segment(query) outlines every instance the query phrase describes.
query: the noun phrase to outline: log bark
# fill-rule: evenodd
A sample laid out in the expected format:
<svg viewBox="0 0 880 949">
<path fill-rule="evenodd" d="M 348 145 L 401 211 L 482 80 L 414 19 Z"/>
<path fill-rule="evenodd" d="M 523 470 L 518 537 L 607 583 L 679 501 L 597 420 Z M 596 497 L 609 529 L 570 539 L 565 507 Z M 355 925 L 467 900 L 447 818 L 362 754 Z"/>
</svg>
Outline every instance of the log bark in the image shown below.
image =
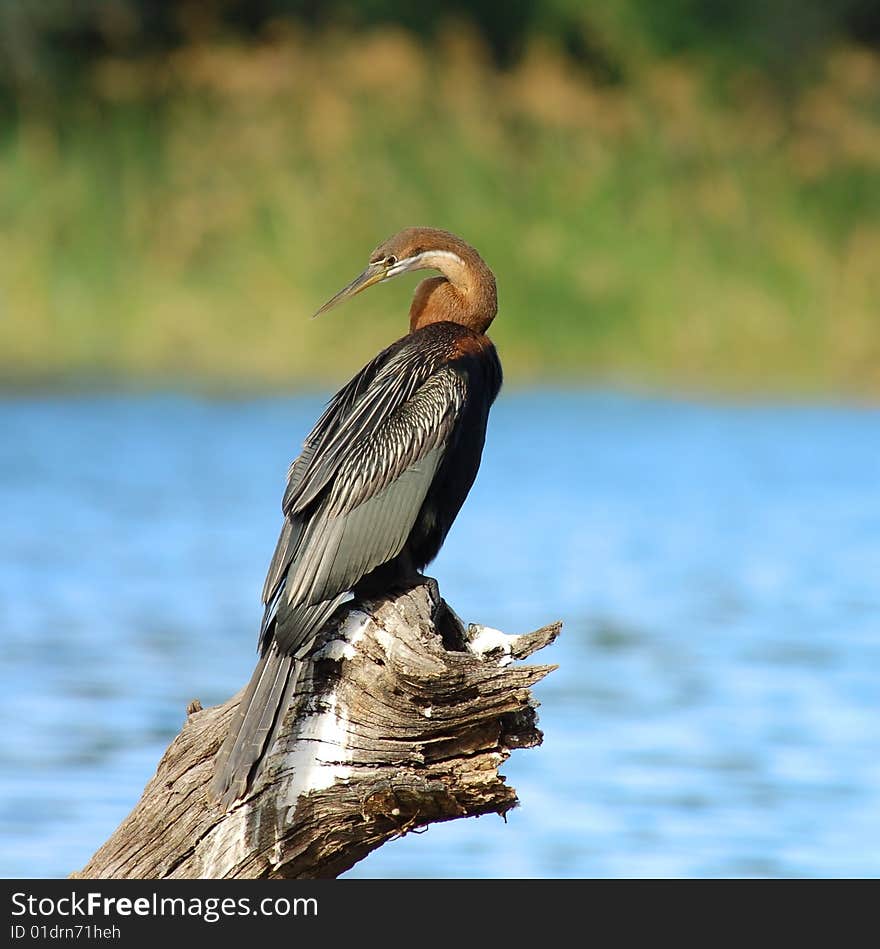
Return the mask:
<svg viewBox="0 0 880 949">
<path fill-rule="evenodd" d="M 248 796 L 227 812 L 209 803 L 206 794 L 215 756 L 242 692 L 222 705 L 204 710 L 194 701 L 182 730 L 169 747 L 135 808 L 75 878 L 324 878 L 337 876 L 385 842 L 434 822 L 490 813 L 504 814 L 518 803 L 515 792 L 497 771 L 513 749 L 534 747 L 542 741 L 530 688 L 556 667 L 513 665 L 554 640 L 562 626 L 558 622 L 527 635 L 509 636 L 482 626 L 464 627 L 441 597 L 433 579 L 395 596 L 345 605 L 326 626 L 305 666 L 287 717 L 260 778 Z"/>
</svg>

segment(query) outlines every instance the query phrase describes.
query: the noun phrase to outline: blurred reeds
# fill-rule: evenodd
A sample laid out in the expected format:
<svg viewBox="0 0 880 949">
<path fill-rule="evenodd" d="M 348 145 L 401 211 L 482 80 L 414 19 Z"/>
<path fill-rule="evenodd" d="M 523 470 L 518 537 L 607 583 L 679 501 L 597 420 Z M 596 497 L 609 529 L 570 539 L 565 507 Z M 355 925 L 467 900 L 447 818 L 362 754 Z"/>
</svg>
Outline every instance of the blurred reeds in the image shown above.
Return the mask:
<svg viewBox="0 0 880 949">
<path fill-rule="evenodd" d="M 362 268 L 371 247 L 400 227 L 415 223 L 447 227 L 475 245 L 497 273 L 501 312 L 493 330 L 510 380 L 576 383 L 609 379 L 682 389 L 880 393 L 880 57 L 846 47 L 830 52 L 819 75 L 797 92 L 779 90 L 760 72 L 742 69 L 722 81 L 688 58 L 647 61 L 623 84 L 598 84 L 556 49 L 536 41 L 514 67 L 500 71 L 467 29 L 450 29 L 430 50 L 396 28 L 356 35 L 328 34 L 317 40 L 290 28 L 257 45 L 193 45 L 150 62 L 106 59 L 91 74 L 89 95 L 71 96 L 64 111 L 23 104 L 0 136 L 0 375 L 8 385 L 78 378 L 275 388 L 338 382 L 404 330 L 414 276 L 371 291 L 337 313 L 313 322 L 307 316 Z"/>
</svg>

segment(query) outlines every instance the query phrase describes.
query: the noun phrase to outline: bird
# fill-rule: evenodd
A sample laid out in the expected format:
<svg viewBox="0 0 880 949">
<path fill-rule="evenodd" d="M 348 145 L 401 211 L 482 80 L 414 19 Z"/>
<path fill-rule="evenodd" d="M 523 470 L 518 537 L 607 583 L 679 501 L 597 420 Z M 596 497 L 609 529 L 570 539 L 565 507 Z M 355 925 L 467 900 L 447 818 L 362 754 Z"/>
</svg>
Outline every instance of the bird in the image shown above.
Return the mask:
<svg viewBox="0 0 880 949">
<path fill-rule="evenodd" d="M 446 230 L 428 227 L 407 227 L 375 247 L 364 270 L 317 311 L 316 317 L 376 284 L 416 270 L 439 271 L 417 284 L 409 310 L 409 332 L 379 353 L 330 399 L 289 469 L 282 501 L 283 523 L 262 591 L 263 614 L 258 643 L 259 660 L 216 758 L 208 797 L 228 810 L 253 789 L 275 740 L 296 686 L 299 670 L 323 626 L 341 604 L 353 598 L 375 597 L 425 580 L 421 571 L 436 557 L 477 476 L 483 452 L 489 412 L 502 386 L 502 370 L 495 346 L 486 333 L 498 310 L 494 274 L 474 248 Z"/>
</svg>

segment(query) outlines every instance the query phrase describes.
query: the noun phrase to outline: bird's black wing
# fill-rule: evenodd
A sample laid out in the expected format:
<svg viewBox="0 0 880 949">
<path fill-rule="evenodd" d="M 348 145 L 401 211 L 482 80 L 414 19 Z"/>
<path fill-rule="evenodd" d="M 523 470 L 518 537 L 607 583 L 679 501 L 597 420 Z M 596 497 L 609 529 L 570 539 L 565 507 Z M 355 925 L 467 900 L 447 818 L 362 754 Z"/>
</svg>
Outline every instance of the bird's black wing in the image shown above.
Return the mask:
<svg viewBox="0 0 880 949">
<path fill-rule="evenodd" d="M 421 348 L 409 347 L 405 341 L 379 364 L 366 367 L 367 381 L 360 374 L 336 396 L 304 445 L 303 452 L 291 467 L 284 501 L 285 523 L 265 588 L 264 647 L 271 636 L 282 653 L 291 654 L 303 645 L 298 627 L 287 615 L 341 596 L 374 568 L 390 560 L 401 551 L 414 524 L 466 403 L 468 392 L 468 374 Z"/>
<path fill-rule="evenodd" d="M 285 518 L 274 554 L 267 573 L 262 593 L 262 601 L 267 607 L 276 595 L 298 544 L 303 524 L 302 518 L 295 520 L 290 517 L 292 499 L 296 497 L 305 477 L 313 466 L 316 456 L 320 458 L 324 448 L 368 387 L 390 350 L 384 350 L 359 372 L 332 398 L 314 427 L 305 440 L 301 452 L 288 469 L 286 488 L 281 505 Z"/>
</svg>

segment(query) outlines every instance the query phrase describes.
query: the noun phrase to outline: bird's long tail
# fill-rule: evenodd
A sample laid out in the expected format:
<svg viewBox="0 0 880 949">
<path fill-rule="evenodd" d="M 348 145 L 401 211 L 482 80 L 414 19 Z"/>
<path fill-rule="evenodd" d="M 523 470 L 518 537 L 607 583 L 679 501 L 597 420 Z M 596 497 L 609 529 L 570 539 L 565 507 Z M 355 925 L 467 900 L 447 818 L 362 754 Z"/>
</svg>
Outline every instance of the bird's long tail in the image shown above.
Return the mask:
<svg viewBox="0 0 880 949">
<path fill-rule="evenodd" d="M 214 773 L 208 792 L 210 799 L 228 809 L 252 787 L 274 743 L 297 684 L 302 666 L 302 658 L 314 641 L 316 635 L 344 597 L 295 610 L 284 619 L 284 639 L 301 644 L 294 654 L 280 651 L 276 637 L 268 644 L 259 660 L 231 722 L 227 736 L 216 757 Z M 289 624 L 296 625 L 296 634 L 292 636 Z"/>
</svg>

